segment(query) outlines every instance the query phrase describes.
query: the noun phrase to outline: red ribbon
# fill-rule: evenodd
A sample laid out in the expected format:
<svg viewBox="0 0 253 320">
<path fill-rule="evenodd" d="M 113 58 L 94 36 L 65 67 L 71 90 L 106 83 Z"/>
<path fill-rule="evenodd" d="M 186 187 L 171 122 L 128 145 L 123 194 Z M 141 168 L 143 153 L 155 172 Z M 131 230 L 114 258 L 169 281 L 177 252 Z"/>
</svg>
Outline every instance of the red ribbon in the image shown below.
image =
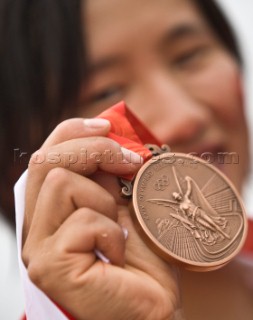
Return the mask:
<svg viewBox="0 0 253 320">
<path fill-rule="evenodd" d="M 99 118 L 107 119 L 111 124 L 111 130 L 108 137 L 120 143 L 124 147 L 148 158 L 152 157 L 151 152 L 143 145 L 147 144 L 151 144 L 160 145 L 160 143 L 150 132 L 145 126 L 145 125 L 138 120 L 135 116 L 128 108 L 124 102 L 121 102 L 108 109 L 101 113 L 98 117 Z"/>
<path fill-rule="evenodd" d="M 99 118 L 107 119 L 111 124 L 111 129 L 108 137 L 119 143 L 121 146 L 138 154 L 144 159 L 144 162 L 148 160 L 152 157 L 152 153 L 149 149 L 145 147 L 145 144 L 153 144 L 159 146 L 161 145 L 159 141 L 154 137 L 141 121 L 137 119 L 133 113 L 129 110 L 124 102 L 121 102 L 108 109 L 101 113 L 98 117 Z M 124 176 L 123 178 L 128 180 L 132 180 L 134 176 Z"/>
</svg>

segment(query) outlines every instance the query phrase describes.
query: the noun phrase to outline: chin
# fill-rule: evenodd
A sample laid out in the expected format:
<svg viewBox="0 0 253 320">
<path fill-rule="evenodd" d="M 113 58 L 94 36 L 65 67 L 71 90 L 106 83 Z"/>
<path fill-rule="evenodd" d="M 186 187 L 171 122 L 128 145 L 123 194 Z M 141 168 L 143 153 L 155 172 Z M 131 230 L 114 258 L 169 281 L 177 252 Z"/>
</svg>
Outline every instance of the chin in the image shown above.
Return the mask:
<svg viewBox="0 0 253 320">
<path fill-rule="evenodd" d="M 218 164 L 216 167 L 222 172 L 226 175 L 236 188 L 239 193 L 243 192 L 242 191 L 243 185 L 245 180 L 245 176 L 246 176 L 238 166 L 240 165 L 238 164 L 221 164 L 223 165 Z"/>
</svg>

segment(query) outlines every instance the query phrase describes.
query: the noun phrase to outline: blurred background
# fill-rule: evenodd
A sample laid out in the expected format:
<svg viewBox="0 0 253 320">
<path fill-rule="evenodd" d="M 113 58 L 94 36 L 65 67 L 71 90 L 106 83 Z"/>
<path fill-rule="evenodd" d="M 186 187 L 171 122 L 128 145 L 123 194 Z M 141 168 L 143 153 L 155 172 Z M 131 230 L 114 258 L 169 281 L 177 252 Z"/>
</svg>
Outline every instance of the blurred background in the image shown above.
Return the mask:
<svg viewBox="0 0 253 320">
<path fill-rule="evenodd" d="M 231 22 L 232 26 L 234 26 L 235 33 L 236 33 L 241 50 L 244 62 L 244 73 L 246 96 L 246 110 L 248 119 L 251 138 L 251 159 L 253 160 L 253 31 L 252 33 L 253 27 L 252 15 L 253 9 L 253 0 L 216 0 L 223 8 Z M 248 184 L 245 189 L 245 203 L 247 210 L 248 214 L 253 218 L 253 197 L 252 193 L 253 187 L 253 171 L 251 167 L 251 174 L 249 178 Z M 252 165 L 253 167 L 253 162 L 252 160 Z"/>
</svg>

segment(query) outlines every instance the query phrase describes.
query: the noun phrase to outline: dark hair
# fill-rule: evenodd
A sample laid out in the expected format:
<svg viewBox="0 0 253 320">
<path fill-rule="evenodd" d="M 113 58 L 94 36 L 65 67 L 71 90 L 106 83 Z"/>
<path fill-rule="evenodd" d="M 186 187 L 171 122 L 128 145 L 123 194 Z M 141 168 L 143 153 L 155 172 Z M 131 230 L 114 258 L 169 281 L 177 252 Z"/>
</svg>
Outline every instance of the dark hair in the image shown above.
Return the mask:
<svg viewBox="0 0 253 320">
<path fill-rule="evenodd" d="M 64 109 L 73 107 L 73 115 L 75 101 L 81 85 L 84 79 L 86 67 L 84 35 L 81 11 L 84 1 L 76 0 L 2 0 L 0 6 L 0 141 L 0 204 L 6 216 L 14 223 L 14 217 L 12 187 L 14 182 L 28 164 L 20 158 L 20 151 L 29 153 L 39 147 L 42 142 L 59 120 Z M 215 3 L 210 0 L 191 0 L 195 2 L 228 50 L 240 61 L 239 51 L 232 31 L 223 15 Z M 14 148 L 19 150 L 14 160 Z"/>
<path fill-rule="evenodd" d="M 216 34 L 221 41 L 225 46 L 235 57 L 240 64 L 242 64 L 241 54 L 232 28 L 230 24 L 228 23 L 227 18 L 221 10 L 219 6 L 217 5 L 216 0 L 193 0 L 202 13 L 206 20 L 213 29 Z"/>
<path fill-rule="evenodd" d="M 0 6 L 0 149 L 1 153 L 0 160 L 0 205 L 5 213 L 13 222 L 13 206 L 12 185 L 19 175 L 27 165 L 26 157 L 19 158 L 20 154 L 17 150 L 17 159 L 14 159 L 14 148 L 29 154 L 37 148 L 48 134 L 59 119 L 65 105 L 72 105 L 79 89 L 85 69 L 82 27 L 81 18 L 81 0 L 2 0 Z"/>
</svg>

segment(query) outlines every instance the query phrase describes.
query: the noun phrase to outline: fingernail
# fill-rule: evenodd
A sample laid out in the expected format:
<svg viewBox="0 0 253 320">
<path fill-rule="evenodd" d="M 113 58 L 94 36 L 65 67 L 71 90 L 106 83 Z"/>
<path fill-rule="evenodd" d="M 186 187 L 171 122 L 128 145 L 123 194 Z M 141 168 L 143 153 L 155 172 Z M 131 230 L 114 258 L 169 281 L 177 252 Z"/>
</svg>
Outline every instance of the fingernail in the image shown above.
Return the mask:
<svg viewBox="0 0 253 320">
<path fill-rule="evenodd" d="M 94 250 L 97 257 L 102 261 L 107 264 L 110 264 L 110 260 L 102 254 L 99 250 L 96 249 Z"/>
<path fill-rule="evenodd" d="M 90 119 L 84 119 L 84 124 L 86 127 L 94 129 L 99 128 L 109 127 L 110 126 L 110 122 L 108 120 L 104 119 L 97 118 L 94 118 Z"/>
<path fill-rule="evenodd" d="M 123 147 L 121 147 L 121 150 L 124 156 L 124 158 L 128 163 L 141 164 L 143 163 L 143 158 L 138 154 L 134 152 Z"/>
<path fill-rule="evenodd" d="M 125 241 L 128 237 L 128 230 L 124 227 L 122 227 L 122 230 L 124 235 Z"/>
</svg>

